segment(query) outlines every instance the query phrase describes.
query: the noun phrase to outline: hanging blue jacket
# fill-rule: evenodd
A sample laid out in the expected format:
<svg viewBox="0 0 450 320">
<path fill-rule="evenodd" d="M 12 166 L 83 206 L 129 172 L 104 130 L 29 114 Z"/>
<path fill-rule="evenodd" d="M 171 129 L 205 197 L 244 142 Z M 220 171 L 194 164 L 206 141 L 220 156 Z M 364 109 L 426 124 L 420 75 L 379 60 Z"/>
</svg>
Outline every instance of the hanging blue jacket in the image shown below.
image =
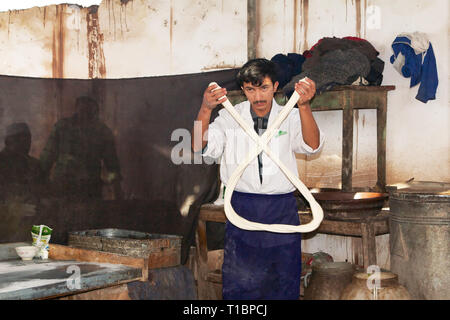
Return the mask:
<svg viewBox="0 0 450 320">
<path fill-rule="evenodd" d="M 401 70 L 403 76 L 406 77 L 411 78 L 410 87 L 412 87 L 420 83 L 420 86 L 416 98 L 420 101 L 425 103 L 429 100 L 434 100 L 438 84 L 438 77 L 435 57 L 431 42 L 424 56 L 420 53 L 417 55 L 411 45 L 411 40 L 407 37 L 397 36 L 392 44 L 392 48 L 395 54 L 390 57 L 390 61 L 393 65 L 400 52 L 405 58 L 405 62 Z"/>
</svg>

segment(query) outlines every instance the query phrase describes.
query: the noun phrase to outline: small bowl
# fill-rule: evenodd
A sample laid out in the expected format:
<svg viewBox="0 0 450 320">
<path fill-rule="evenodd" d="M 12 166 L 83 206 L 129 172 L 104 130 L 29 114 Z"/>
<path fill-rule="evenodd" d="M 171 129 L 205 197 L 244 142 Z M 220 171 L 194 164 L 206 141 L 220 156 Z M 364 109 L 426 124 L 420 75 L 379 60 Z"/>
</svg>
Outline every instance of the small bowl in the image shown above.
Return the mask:
<svg viewBox="0 0 450 320">
<path fill-rule="evenodd" d="M 38 250 L 38 248 L 34 246 L 20 246 L 22 247 L 17 247 L 15 248 L 16 252 L 21 258 L 22 260 L 27 261 L 32 260 L 33 258 L 36 254 Z"/>
</svg>

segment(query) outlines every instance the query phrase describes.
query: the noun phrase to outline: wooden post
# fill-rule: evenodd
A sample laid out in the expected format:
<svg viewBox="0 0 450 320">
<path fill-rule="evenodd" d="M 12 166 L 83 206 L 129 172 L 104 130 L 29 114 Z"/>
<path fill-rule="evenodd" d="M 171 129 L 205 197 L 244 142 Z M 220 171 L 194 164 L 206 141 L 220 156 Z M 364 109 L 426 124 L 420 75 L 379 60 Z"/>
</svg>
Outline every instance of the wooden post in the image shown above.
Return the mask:
<svg viewBox="0 0 450 320">
<path fill-rule="evenodd" d="M 369 221 L 361 223 L 362 243 L 363 249 L 363 253 L 364 267 L 366 270 L 368 266 L 377 264 L 376 255 L 376 248 L 375 233 L 374 222 L 369 220 Z"/>
<path fill-rule="evenodd" d="M 208 267 L 207 260 L 208 259 L 207 252 L 206 224 L 206 221 L 199 218 L 197 230 L 196 235 L 196 244 L 197 248 L 196 253 L 198 270 L 197 285 L 197 295 L 199 300 L 205 300 L 210 299 L 210 292 L 207 280 L 208 271 Z"/>
<path fill-rule="evenodd" d="M 352 187 L 352 170 L 353 148 L 353 109 L 352 98 L 353 92 L 349 90 L 345 92 L 343 111 L 343 117 L 342 156 L 342 191 L 351 191 Z"/>
<path fill-rule="evenodd" d="M 387 92 L 384 92 L 382 105 L 377 109 L 377 183 L 376 187 L 378 191 L 384 192 L 387 190 L 385 189 L 386 183 L 386 133 L 387 111 Z"/>
</svg>

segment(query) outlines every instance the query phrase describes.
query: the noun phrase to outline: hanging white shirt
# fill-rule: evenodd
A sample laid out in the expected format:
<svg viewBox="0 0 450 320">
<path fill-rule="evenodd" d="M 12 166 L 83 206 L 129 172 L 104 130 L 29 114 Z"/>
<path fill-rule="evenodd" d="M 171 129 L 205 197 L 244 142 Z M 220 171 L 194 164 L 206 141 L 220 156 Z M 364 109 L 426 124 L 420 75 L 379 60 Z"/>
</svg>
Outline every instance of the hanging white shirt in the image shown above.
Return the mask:
<svg viewBox="0 0 450 320">
<path fill-rule="evenodd" d="M 243 161 L 250 150 L 254 148 L 255 143 L 229 113 L 226 109 L 221 109 L 217 117 L 210 125 L 207 133 L 208 139 L 207 147 L 203 154 L 204 157 L 209 157 L 220 160 L 220 175 L 222 183 L 226 186 L 228 180 L 239 165 Z M 324 142 L 324 136 L 320 128 L 320 143 L 318 149 L 313 149 L 303 141 L 299 111 L 295 107 L 283 122 L 275 135 L 269 142 L 269 147 L 293 174 L 298 175 L 295 153 L 311 155 L 320 151 Z M 295 187 L 276 164 L 263 152 L 262 158 L 263 170 L 263 182 L 260 181 L 257 156 L 248 166 L 243 173 L 235 189 L 241 192 L 261 194 L 281 194 L 295 191 Z M 233 106 L 235 109 L 248 124 L 253 128 L 253 120 L 251 116 L 249 100 Z M 282 108 L 273 98 L 272 107 L 268 122 L 268 128 L 274 122 Z"/>
</svg>

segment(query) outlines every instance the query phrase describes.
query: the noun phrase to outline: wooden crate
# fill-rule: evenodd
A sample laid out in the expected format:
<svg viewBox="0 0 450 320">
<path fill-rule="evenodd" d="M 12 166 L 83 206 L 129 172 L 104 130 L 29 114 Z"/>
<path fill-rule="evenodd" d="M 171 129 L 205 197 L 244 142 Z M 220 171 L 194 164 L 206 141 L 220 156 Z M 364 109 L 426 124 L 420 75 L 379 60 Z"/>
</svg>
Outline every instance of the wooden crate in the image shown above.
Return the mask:
<svg viewBox="0 0 450 320">
<path fill-rule="evenodd" d="M 89 230 L 73 232 L 69 232 L 69 239 L 68 243 L 72 247 L 95 250 L 97 251 L 114 253 L 137 258 L 146 258 L 150 269 L 157 268 L 178 266 L 181 262 L 181 241 L 182 237 L 177 235 L 153 234 L 141 232 L 118 229 L 100 229 L 96 230 Z"/>
</svg>

